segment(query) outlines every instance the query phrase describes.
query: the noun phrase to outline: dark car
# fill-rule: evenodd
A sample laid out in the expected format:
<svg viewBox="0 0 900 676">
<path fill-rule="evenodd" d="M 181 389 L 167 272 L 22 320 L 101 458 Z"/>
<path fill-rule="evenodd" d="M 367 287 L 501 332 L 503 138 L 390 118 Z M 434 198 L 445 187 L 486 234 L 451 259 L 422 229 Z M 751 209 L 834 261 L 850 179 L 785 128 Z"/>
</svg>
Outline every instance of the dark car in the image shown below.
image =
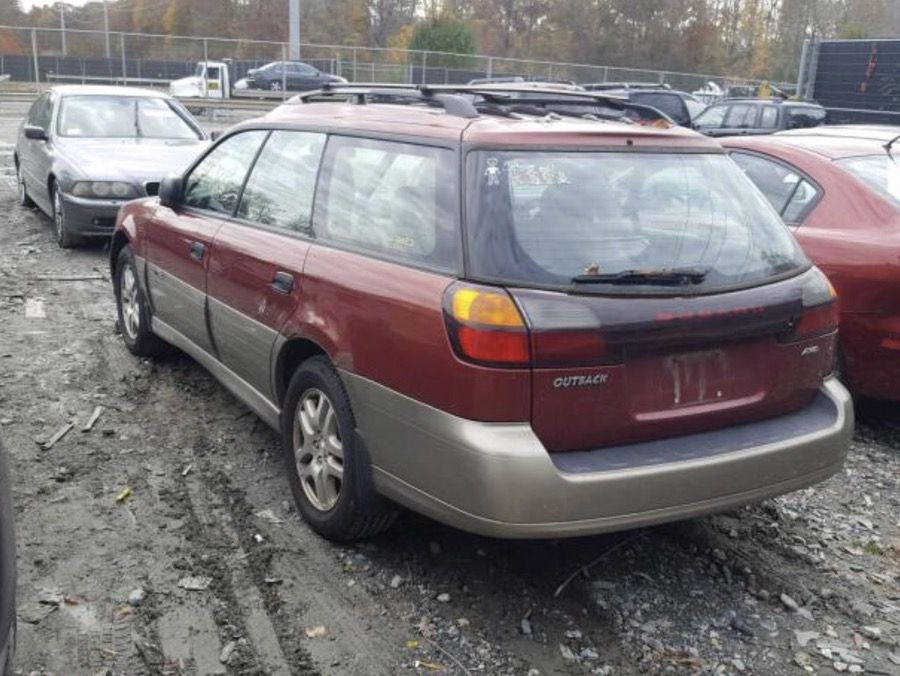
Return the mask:
<svg viewBox="0 0 900 676">
<path fill-rule="evenodd" d="M 12 676 L 12 667 L 15 645 L 16 622 L 15 599 L 16 577 L 16 554 L 13 523 L 13 508 L 9 474 L 7 462 L 2 444 L 0 444 L 0 676 Z"/>
<path fill-rule="evenodd" d="M 19 201 L 24 206 L 36 206 L 53 219 L 58 245 L 66 248 L 76 246 L 89 237 L 110 237 L 119 207 L 129 199 L 154 194 L 164 176 L 184 169 L 209 143 L 207 136 L 186 109 L 175 98 L 153 91 L 125 87 L 72 85 L 54 87 L 40 95 L 32 105 L 19 128 L 14 155 Z"/>
<path fill-rule="evenodd" d="M 246 81 L 249 89 L 263 89 L 273 91 L 305 91 L 317 89 L 328 83 L 346 83 L 346 79 L 341 77 L 325 73 L 306 63 L 291 61 L 276 61 L 256 69 L 251 69 L 247 72 Z"/>
<path fill-rule="evenodd" d="M 659 86 L 631 85 L 627 83 L 595 83 L 582 86 L 589 91 L 602 91 L 608 95 L 623 97 L 640 104 L 652 107 L 664 113 L 675 122 L 682 126 L 690 127 L 694 119 L 708 107 L 690 93 Z"/>
<path fill-rule="evenodd" d="M 342 541 L 376 533 L 391 524 L 396 502 L 462 529 L 500 537 L 561 537 L 632 528 L 726 509 L 813 484 L 841 469 L 854 423 L 849 394 L 831 374 L 836 331 L 835 296 L 825 276 L 811 265 L 769 205 L 717 143 L 684 128 L 511 111 L 522 104 L 464 86 L 398 91 L 351 85 L 312 95 L 233 128 L 184 174 L 164 181 L 158 197 L 132 201 L 121 211 L 110 255 L 124 345 L 136 355 L 152 355 L 165 340 L 193 356 L 280 434 L 285 470 L 298 508 L 313 530 Z M 550 101 L 558 90 L 534 90 Z"/>
<path fill-rule="evenodd" d="M 764 99 L 731 99 L 711 105 L 693 120 L 693 128 L 709 136 L 717 137 L 739 135 L 763 135 L 785 130 L 811 128 L 824 124 L 826 120 L 826 110 L 817 103 L 787 100 L 775 97 Z"/>
<path fill-rule="evenodd" d="M 839 370 L 851 390 L 861 396 L 900 401 L 900 221 L 900 169 L 884 146 L 900 134 L 900 128 L 820 128 L 805 133 L 793 132 L 764 137 L 726 139 L 722 142 L 791 228 L 807 255 L 829 278 L 838 291 L 840 312 Z"/>
</svg>

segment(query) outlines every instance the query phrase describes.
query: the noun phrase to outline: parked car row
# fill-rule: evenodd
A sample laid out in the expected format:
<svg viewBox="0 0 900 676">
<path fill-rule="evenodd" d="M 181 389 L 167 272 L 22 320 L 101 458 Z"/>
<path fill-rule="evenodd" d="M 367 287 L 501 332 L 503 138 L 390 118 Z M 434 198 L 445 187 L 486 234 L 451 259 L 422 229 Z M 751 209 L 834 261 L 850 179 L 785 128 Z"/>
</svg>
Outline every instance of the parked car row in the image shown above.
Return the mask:
<svg viewBox="0 0 900 676">
<path fill-rule="evenodd" d="M 191 144 L 174 175 L 136 178 L 107 158 L 104 174 L 31 172 L 19 187 L 42 208 L 74 198 L 118 211 L 110 252 L 119 326 L 129 351 L 151 357 L 167 342 L 193 356 L 280 434 L 287 478 L 298 508 L 313 529 L 329 539 L 353 540 L 388 528 L 400 504 L 462 529 L 499 537 L 556 537 L 604 532 L 712 512 L 809 485 L 840 469 L 854 424 L 851 398 L 834 371 L 859 395 L 900 398 L 895 386 L 900 374 L 896 183 L 887 130 L 869 129 L 865 139 L 825 128 L 717 141 L 675 125 L 671 117 L 645 105 L 636 89 L 589 91 L 571 85 L 515 83 L 423 88 L 333 84 L 295 98 L 259 119 L 239 124 L 211 145 L 186 112 L 165 97 L 152 98 L 156 121 L 177 132 L 172 145 Z M 16 148 L 17 167 L 38 166 L 28 153 L 72 157 L 69 103 L 112 92 L 59 87 L 42 99 L 47 118 L 28 117 Z M 145 99 L 132 91 L 116 90 L 128 102 L 118 124 L 133 123 L 127 145 L 157 151 L 143 134 Z M 766 102 L 785 115 L 794 104 Z M 85 182 L 91 193 L 72 195 Z"/>
</svg>

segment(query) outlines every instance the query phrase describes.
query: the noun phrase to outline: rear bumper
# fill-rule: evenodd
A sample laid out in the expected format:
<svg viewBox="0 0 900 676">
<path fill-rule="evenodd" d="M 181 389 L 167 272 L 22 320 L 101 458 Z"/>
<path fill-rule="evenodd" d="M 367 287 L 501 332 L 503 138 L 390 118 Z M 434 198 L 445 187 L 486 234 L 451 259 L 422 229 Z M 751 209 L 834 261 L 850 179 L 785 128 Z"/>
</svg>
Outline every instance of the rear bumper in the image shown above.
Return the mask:
<svg viewBox="0 0 900 676">
<path fill-rule="evenodd" d="M 853 429 L 853 410 L 849 394 L 835 378 L 828 379 L 807 409 L 774 419 L 660 441 L 575 453 L 548 453 L 527 423 L 484 423 L 462 419 L 408 398 L 363 378 L 342 372 L 354 407 L 358 430 L 370 454 L 376 487 L 383 495 L 451 526 L 493 537 L 542 538 L 577 536 L 627 529 L 706 514 L 757 501 L 811 485 L 839 471 L 845 459 Z"/>
<path fill-rule="evenodd" d="M 881 314 L 843 313 L 841 317 L 841 327 L 840 338 L 846 361 L 847 377 L 851 390 L 858 395 L 880 399 L 900 401 L 900 314 Z"/>
<path fill-rule="evenodd" d="M 78 198 L 67 194 L 63 194 L 63 199 L 66 223 L 72 233 L 78 236 L 89 237 L 111 236 L 114 230 L 116 219 L 119 209 L 128 200 L 111 200 Z"/>
</svg>

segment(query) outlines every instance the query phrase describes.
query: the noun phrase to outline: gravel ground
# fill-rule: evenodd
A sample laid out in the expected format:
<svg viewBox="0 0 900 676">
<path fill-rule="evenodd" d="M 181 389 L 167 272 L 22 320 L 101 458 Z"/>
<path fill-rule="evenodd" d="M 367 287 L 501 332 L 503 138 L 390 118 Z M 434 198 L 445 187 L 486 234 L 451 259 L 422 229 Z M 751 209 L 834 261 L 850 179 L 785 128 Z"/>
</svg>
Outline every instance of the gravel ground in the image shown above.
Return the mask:
<svg viewBox="0 0 900 676">
<path fill-rule="evenodd" d="M 275 435 L 188 357 L 175 353 L 157 362 L 139 361 L 125 351 L 114 329 L 114 307 L 104 247 L 61 252 L 53 242 L 48 218 L 15 204 L 10 145 L 0 145 L 0 203 L 8 215 L 0 231 L 0 428 L 11 455 L 19 536 L 20 674 L 274 674 L 728 674 L 861 673 L 900 674 L 900 413 L 897 406 L 865 404 L 845 472 L 816 487 L 726 514 L 641 531 L 567 541 L 507 542 L 467 535 L 414 515 L 405 515 L 391 533 L 370 543 L 344 548 L 314 537 L 291 507 Z M 12 141 L 13 117 L 0 120 L 0 140 Z M 48 448 L 46 442 L 71 422 L 75 426 Z M 96 410 L 100 414 L 90 431 L 82 431 Z"/>
</svg>

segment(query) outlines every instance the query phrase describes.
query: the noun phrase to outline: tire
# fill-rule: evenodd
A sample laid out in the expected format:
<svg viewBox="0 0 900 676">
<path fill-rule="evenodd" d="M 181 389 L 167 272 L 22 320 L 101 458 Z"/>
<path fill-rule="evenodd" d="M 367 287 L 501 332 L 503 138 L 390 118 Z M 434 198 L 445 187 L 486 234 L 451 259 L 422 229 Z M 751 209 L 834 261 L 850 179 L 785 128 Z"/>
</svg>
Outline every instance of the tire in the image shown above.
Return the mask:
<svg viewBox="0 0 900 676">
<path fill-rule="evenodd" d="M 117 309 L 118 322 L 125 345 L 132 354 L 142 357 L 152 357 L 158 355 L 162 347 L 162 341 L 152 332 L 150 308 L 140 283 L 132 249 L 129 244 L 122 248 L 117 258 L 114 279 L 114 287 Z"/>
<path fill-rule="evenodd" d="M 0 665 L 0 676 L 14 676 L 13 666 L 15 655 L 17 628 L 17 622 L 14 618 L 9 639 L 9 644 L 5 646 L 6 650 L 4 664 Z"/>
<path fill-rule="evenodd" d="M 285 468 L 292 493 L 299 512 L 314 531 L 326 539 L 345 542 L 371 537 L 383 532 L 392 525 L 397 515 L 397 508 L 375 493 L 367 454 L 355 431 L 355 420 L 348 395 L 338 375 L 327 358 L 317 355 L 302 363 L 293 376 L 288 387 L 282 414 L 282 446 Z"/>
<path fill-rule="evenodd" d="M 273 81 L 269 83 L 269 87 L 268 87 L 270 91 L 278 92 L 282 91 L 282 85 L 281 81 L 277 80 L 273 80 Z"/>
<path fill-rule="evenodd" d="M 60 192 L 54 183 L 51 189 L 51 198 L 53 215 L 52 216 L 57 243 L 59 247 L 65 249 L 74 248 L 82 244 L 83 239 L 72 233 L 66 221 L 64 203 Z"/>
<path fill-rule="evenodd" d="M 35 206 L 35 204 L 28 194 L 20 164 L 17 161 L 16 166 L 17 194 L 18 202 L 21 206 L 30 208 Z"/>
</svg>

